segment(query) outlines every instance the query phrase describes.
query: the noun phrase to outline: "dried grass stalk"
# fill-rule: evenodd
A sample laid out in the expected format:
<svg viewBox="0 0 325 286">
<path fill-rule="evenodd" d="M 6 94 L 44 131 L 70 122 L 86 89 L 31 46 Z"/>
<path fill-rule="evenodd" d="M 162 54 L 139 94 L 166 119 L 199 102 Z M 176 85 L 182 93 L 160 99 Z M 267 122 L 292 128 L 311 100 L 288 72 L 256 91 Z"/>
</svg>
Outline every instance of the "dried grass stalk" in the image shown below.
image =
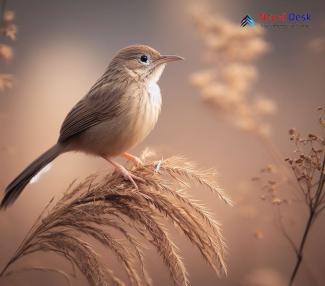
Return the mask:
<svg viewBox="0 0 325 286">
<path fill-rule="evenodd" d="M 133 174 L 144 179 L 146 183 L 138 183 L 139 189 L 135 189 L 132 184 L 116 173 L 101 176 L 97 174 L 90 176 L 76 186 L 74 182 L 58 202 L 52 208 L 48 207 L 43 212 L 22 243 L 15 254 L 2 271 L 1 276 L 11 275 L 13 271 L 7 272 L 8 268 L 22 257 L 40 251 L 50 251 L 64 257 L 86 277 L 90 285 L 94 286 L 111 285 L 124 285 L 101 260 L 93 247 L 83 239 L 90 237 L 111 250 L 119 260 L 127 275 L 131 285 L 151 285 L 151 280 L 146 272 L 139 237 L 143 238 L 153 245 L 160 255 L 170 274 L 171 279 L 175 285 L 189 285 L 188 275 L 177 248 L 169 236 L 165 225 L 166 219 L 185 235 L 198 249 L 209 265 L 219 274 L 226 273 L 225 254 L 225 245 L 219 225 L 205 208 L 190 198 L 185 191 L 191 183 L 195 182 L 208 188 L 227 204 L 231 204 L 230 200 L 217 186 L 213 180 L 213 173 L 209 171 L 201 171 L 181 158 L 173 157 L 163 161 L 150 161 L 145 158 L 144 166 L 132 169 Z M 112 229 L 120 233 L 124 240 L 112 236 Z M 67 278 L 67 274 L 60 270 L 53 270 Z"/>
</svg>

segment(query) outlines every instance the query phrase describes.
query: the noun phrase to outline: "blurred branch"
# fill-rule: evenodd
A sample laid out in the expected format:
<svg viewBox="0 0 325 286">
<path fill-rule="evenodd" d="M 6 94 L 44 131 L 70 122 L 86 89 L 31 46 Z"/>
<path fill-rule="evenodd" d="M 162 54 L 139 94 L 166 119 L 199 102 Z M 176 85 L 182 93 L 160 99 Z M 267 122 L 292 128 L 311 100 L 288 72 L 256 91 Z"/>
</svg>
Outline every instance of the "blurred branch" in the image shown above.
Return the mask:
<svg viewBox="0 0 325 286">
<path fill-rule="evenodd" d="M 280 215 L 280 210 L 277 206 L 278 225 L 281 232 L 284 237 L 286 238 L 293 250 L 296 255 L 298 254 L 298 249 L 292 238 L 288 232 L 287 231 L 283 223 L 281 213 Z"/>
<path fill-rule="evenodd" d="M 1 17 L 0 22 L 2 26 L 4 23 L 4 17 L 6 9 L 6 2 L 8 1 L 4 0 L 1 0 Z"/>
<path fill-rule="evenodd" d="M 289 197 L 300 195 L 300 199 L 296 201 L 304 203 L 308 210 L 308 216 L 305 223 L 300 243 L 297 246 L 289 234 L 282 220 L 283 216 L 279 215 L 279 224 L 281 233 L 288 242 L 294 251 L 296 259 L 289 282 L 289 286 L 293 285 L 302 263 L 304 250 L 309 236 L 311 228 L 318 216 L 324 209 L 324 203 L 325 193 L 324 189 L 325 177 L 325 137 L 320 136 L 310 133 L 304 137 L 296 130 L 292 128 L 289 131 L 290 141 L 293 142 L 295 148 L 293 157 L 285 159 L 293 174 L 295 181 L 289 181 L 284 182 L 280 176 L 283 170 L 275 171 L 270 168 L 262 168 L 263 176 L 254 178 L 254 181 L 262 184 L 262 188 L 267 192 L 262 197 L 264 201 L 270 199 L 271 203 L 277 207 L 277 211 L 280 212 L 280 206 L 288 204 L 295 201 L 292 199 L 288 199 L 282 198 L 277 194 L 279 190 L 290 187 L 290 191 L 293 190 Z M 325 108 L 319 107 L 317 110 L 325 113 Z M 321 130 L 324 130 L 325 125 L 320 124 Z M 322 117 L 319 122 L 322 123 Z"/>
</svg>

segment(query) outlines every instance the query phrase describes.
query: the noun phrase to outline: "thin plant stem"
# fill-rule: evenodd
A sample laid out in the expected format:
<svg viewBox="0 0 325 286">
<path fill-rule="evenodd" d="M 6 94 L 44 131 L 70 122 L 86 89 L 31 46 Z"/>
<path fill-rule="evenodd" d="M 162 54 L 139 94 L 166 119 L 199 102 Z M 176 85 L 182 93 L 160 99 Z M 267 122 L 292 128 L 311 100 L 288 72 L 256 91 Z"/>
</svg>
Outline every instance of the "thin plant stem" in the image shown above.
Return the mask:
<svg viewBox="0 0 325 286">
<path fill-rule="evenodd" d="M 296 254 L 297 260 L 295 266 L 291 275 L 290 280 L 288 285 L 290 286 L 293 285 L 295 279 L 299 270 L 303 257 L 303 253 L 305 245 L 309 232 L 311 228 L 315 213 L 314 212 L 310 212 L 310 214 L 304 230 L 304 232 L 300 245 L 298 249 L 297 256 Z"/>
<path fill-rule="evenodd" d="M 0 277 L 3 277 L 5 274 L 10 265 L 16 261 L 17 256 L 14 256 L 13 258 L 8 261 L 8 262 L 2 270 L 0 274 Z"/>
<path fill-rule="evenodd" d="M 319 181 L 315 199 L 313 203 L 310 207 L 310 211 L 308 220 L 305 226 L 304 232 L 303 235 L 297 254 L 297 260 L 289 281 L 289 286 L 293 285 L 294 282 L 298 272 L 300 268 L 301 263 L 303 259 L 303 253 L 306 242 L 312 225 L 316 217 L 320 201 L 320 197 L 323 191 L 325 180 L 325 172 L 324 174 L 325 166 L 325 157 L 324 155 Z"/>
</svg>

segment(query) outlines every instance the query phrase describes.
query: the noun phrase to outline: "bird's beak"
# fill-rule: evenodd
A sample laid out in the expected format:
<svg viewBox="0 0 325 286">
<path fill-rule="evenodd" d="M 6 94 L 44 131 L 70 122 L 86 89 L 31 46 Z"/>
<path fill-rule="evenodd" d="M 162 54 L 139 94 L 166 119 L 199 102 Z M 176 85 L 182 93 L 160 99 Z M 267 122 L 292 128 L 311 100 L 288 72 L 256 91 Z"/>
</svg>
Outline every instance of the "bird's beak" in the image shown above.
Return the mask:
<svg viewBox="0 0 325 286">
<path fill-rule="evenodd" d="M 155 62 L 157 65 L 169 62 L 175 61 L 184 60 L 184 58 L 179 56 L 173 55 L 163 55 L 159 57 Z"/>
</svg>

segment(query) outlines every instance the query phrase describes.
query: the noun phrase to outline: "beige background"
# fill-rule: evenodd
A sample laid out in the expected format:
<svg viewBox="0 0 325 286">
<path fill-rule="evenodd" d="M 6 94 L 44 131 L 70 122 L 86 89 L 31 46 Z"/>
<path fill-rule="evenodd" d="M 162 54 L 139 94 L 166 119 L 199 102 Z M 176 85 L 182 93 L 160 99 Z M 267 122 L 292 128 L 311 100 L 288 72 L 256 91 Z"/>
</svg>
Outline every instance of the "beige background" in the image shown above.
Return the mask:
<svg viewBox="0 0 325 286">
<path fill-rule="evenodd" d="M 137 155 L 147 146 L 153 147 L 160 156 L 166 157 L 173 154 L 183 154 L 205 167 L 215 167 L 218 171 L 220 184 L 234 199 L 241 198 L 235 208 L 230 209 L 216 200 L 207 192 L 193 191 L 193 195 L 205 202 L 215 213 L 216 218 L 223 224 L 225 236 L 229 245 L 229 277 L 219 280 L 195 250 L 181 236 L 176 235 L 177 242 L 181 242 L 181 248 L 193 285 L 239 285 L 250 275 L 270 275 L 279 281 L 273 285 L 281 285 L 281 280 L 286 281 L 292 268 L 294 256 L 291 250 L 274 225 L 272 208 L 259 200 L 260 191 L 250 183 L 250 178 L 256 175 L 260 169 L 271 161 L 268 152 L 254 137 L 238 130 L 208 109 L 200 100 L 200 95 L 189 83 L 190 74 L 201 69 L 205 51 L 200 37 L 193 24 L 189 11 L 191 2 L 183 0 L 153 1 L 28 1 L 8 0 L 8 7 L 16 12 L 19 30 L 18 41 L 14 43 L 15 55 L 14 61 L 7 65 L 1 64 L 1 69 L 15 74 L 16 82 L 13 90 L 0 94 L 0 109 L 1 159 L 0 190 L 28 163 L 55 142 L 63 118 L 76 101 L 83 96 L 103 71 L 114 54 L 119 48 L 135 43 L 146 43 L 165 53 L 173 53 L 186 57 L 186 62 L 168 66 L 160 82 L 163 96 L 163 109 L 158 125 L 147 139 L 132 151 Z M 267 29 L 266 38 L 273 49 L 258 61 L 259 79 L 254 88 L 277 102 L 279 112 L 269 120 L 273 127 L 272 140 L 285 157 L 290 154 L 291 148 L 286 131 L 293 126 L 305 132 L 317 130 L 317 115 L 314 108 L 325 103 L 324 98 L 324 53 L 315 53 L 308 48 L 308 43 L 315 37 L 323 36 L 325 31 L 325 6 L 323 1 L 283 1 L 279 4 L 270 1 L 212 1 L 211 6 L 215 11 L 238 24 L 245 14 L 255 15 L 260 12 L 278 13 L 290 10 L 312 13 L 312 21 L 309 29 L 281 30 Z M 0 214 L 0 268 L 7 261 L 40 211 L 54 194 L 58 196 L 74 178 L 82 177 L 91 172 L 109 167 L 103 160 L 79 154 L 67 154 L 56 160 L 51 171 L 42 178 L 40 182 L 27 188 L 15 205 Z M 324 219 L 320 219 L 313 230 L 306 249 L 306 260 L 309 272 L 303 266 L 297 286 L 311 285 L 310 275 L 322 286 L 325 282 Z M 57 276 L 38 273 L 29 273 L 20 275 L 7 281 L 5 285 L 45 285 L 58 285 Z M 169 285 L 168 275 L 155 253 L 150 251 L 147 260 L 155 285 Z M 298 206 L 289 211 L 297 222 L 291 229 L 295 238 L 299 238 L 306 209 Z M 23 263 L 55 265 L 62 261 L 45 253 L 34 255 Z M 257 240 L 253 234 L 255 230 L 263 230 L 264 239 Z"/>
</svg>

